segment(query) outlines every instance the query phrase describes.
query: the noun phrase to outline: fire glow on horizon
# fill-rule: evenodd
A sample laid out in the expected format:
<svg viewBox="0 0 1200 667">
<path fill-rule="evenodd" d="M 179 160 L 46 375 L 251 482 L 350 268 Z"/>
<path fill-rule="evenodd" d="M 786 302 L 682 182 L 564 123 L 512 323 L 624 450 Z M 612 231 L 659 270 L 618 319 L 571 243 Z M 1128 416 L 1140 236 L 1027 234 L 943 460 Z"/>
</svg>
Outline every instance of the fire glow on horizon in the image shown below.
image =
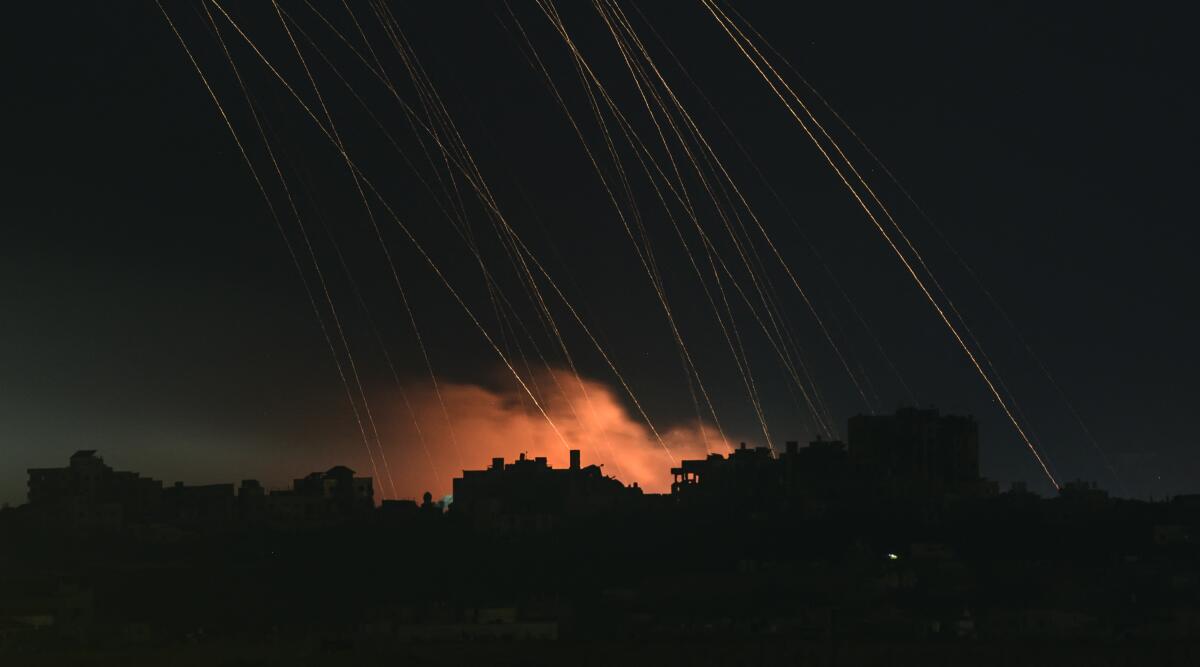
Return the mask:
<svg viewBox="0 0 1200 667">
<path fill-rule="evenodd" d="M 418 498 L 427 490 L 437 498 L 449 492 L 452 478 L 461 475 L 461 470 L 485 469 L 494 457 L 514 458 L 521 452 L 530 457 L 544 456 L 552 467 L 568 466 L 568 449 L 581 449 L 585 464 L 602 464 L 604 473 L 629 484 L 636 482 L 648 492 L 669 492 L 674 461 L 728 451 L 728 445 L 712 425 L 694 423 L 659 429 L 661 444 L 644 422 L 634 417 L 608 386 L 593 380 L 577 378 L 569 372 L 558 370 L 539 373 L 536 382 L 546 395 L 541 405 L 554 426 L 524 399 L 521 390 L 497 390 L 473 384 L 439 382 L 441 401 L 429 382 L 405 388 L 411 412 L 401 400 L 392 401 L 384 424 L 380 424 L 393 480 L 400 498 Z M 378 496 L 387 487 L 381 479 L 376 485 Z"/>
</svg>

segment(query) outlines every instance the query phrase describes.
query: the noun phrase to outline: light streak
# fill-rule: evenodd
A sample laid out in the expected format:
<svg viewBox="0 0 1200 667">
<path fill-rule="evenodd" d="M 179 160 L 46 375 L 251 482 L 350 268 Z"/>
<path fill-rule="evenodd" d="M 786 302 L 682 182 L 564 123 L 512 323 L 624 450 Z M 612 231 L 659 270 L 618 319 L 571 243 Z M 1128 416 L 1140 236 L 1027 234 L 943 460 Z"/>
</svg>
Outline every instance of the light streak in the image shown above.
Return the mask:
<svg viewBox="0 0 1200 667">
<path fill-rule="evenodd" d="M 763 69 L 763 65 L 770 69 L 783 86 L 787 87 L 786 83 L 755 47 L 711 0 L 700 0 L 735 44 L 738 49 L 751 64 L 781 101 L 822 155 L 899 259 L 922 293 L 933 307 L 988 388 L 1000 407 L 1023 441 L 1048 479 L 1057 490 L 1060 486 L 1037 447 L 1032 442 L 993 382 L 959 332 L 906 257 L 859 193 L 795 109 Z M 798 104 L 811 119 L 811 113 L 799 98 L 792 93 Z M 746 50 L 748 45 L 763 61 L 762 65 Z"/>
<path fill-rule="evenodd" d="M 299 273 L 311 306 L 316 316 L 324 338 L 329 348 L 361 436 L 373 472 L 377 478 L 379 474 L 370 444 L 355 401 L 335 347 L 326 327 L 323 316 L 309 287 L 297 255 L 285 231 L 263 183 L 247 153 L 242 142 L 219 99 L 195 57 L 162 4 L 156 0 L 156 4 L 175 35 L 217 109 L 226 127 L 229 131 L 253 178 L 284 241 L 294 265 Z M 316 258 L 312 257 L 315 266 Z"/>
</svg>

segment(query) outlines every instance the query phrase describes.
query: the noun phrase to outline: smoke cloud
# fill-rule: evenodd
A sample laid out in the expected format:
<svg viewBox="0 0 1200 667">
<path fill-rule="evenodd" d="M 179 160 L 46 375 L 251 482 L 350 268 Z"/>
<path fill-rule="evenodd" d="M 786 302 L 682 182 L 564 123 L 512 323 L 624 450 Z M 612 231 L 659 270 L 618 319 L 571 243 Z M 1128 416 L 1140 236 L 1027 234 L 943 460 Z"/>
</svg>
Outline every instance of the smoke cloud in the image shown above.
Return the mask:
<svg viewBox="0 0 1200 667">
<path fill-rule="evenodd" d="M 427 490 L 436 498 L 451 491 L 451 479 L 466 469 L 485 469 L 496 456 L 511 461 L 522 452 L 531 458 L 543 455 L 554 468 L 569 465 L 568 449 L 581 449 L 584 465 L 601 464 L 604 473 L 628 484 L 636 482 L 649 493 L 670 490 L 672 459 L 703 458 L 710 451 L 728 451 L 716 429 L 706 424 L 679 425 L 667 428 L 657 423 L 661 444 L 643 420 L 631 413 L 607 385 L 562 371 L 549 371 L 538 374 L 529 385 L 547 415 L 543 416 L 520 387 L 495 389 L 473 384 L 439 382 L 440 399 L 428 380 L 405 387 L 409 408 L 401 397 L 391 402 L 385 424 L 380 425 L 393 480 L 400 497 L 418 498 Z M 382 479 L 376 485 L 378 496 L 389 488 Z M 379 476 L 387 477 L 380 462 Z"/>
</svg>

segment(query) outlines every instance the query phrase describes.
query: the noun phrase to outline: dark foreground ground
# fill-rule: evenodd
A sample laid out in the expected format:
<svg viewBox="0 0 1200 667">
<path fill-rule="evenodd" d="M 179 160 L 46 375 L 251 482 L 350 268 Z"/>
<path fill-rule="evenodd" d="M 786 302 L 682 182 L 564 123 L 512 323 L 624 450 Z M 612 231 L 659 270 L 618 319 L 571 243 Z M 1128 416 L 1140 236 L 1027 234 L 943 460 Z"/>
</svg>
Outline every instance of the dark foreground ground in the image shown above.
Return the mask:
<svg viewBox="0 0 1200 667">
<path fill-rule="evenodd" d="M 1023 641 L 921 642 L 872 643 L 868 644 L 790 641 L 782 638 L 741 641 L 629 642 L 540 641 L 415 644 L 402 646 L 332 645 L 301 641 L 290 645 L 214 643 L 201 645 L 95 651 L 91 650 L 55 651 L 34 655 L 0 654 L 3 665 L 41 667 L 67 665 L 140 667 L 153 665 L 255 667 L 280 666 L 405 665 L 437 667 L 459 665 L 541 666 L 558 665 L 598 666 L 619 665 L 641 666 L 702 665 L 708 666 L 785 665 L 824 667 L 836 665 L 933 667 L 955 665 L 1010 667 L 1091 667 L 1192 666 L 1200 664 L 1200 642 Z"/>
<path fill-rule="evenodd" d="M 11 515 L 0 526 L 0 667 L 68 665 L 323 665 L 874 665 L 1087 666 L 1200 665 L 1200 549 L 1195 512 L 1128 502 L 1097 508 L 997 499 L 934 514 L 889 506 L 816 518 L 780 512 L 645 512 L 556 518 L 521 524 L 473 524 L 448 514 L 393 520 L 383 516 L 318 526 L 137 527 L 110 534 L 62 535 Z"/>
</svg>

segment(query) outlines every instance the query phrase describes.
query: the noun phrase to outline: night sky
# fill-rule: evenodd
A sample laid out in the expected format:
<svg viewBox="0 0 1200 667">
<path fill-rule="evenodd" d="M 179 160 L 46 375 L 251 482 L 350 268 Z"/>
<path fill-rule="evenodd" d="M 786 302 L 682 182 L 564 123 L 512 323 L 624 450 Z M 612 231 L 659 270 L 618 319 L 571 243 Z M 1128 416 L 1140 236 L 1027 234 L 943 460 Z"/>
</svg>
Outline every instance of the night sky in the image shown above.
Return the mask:
<svg viewBox="0 0 1200 667">
<path fill-rule="evenodd" d="M 1200 320 L 1195 304 L 1197 93 L 1191 20 L 1169 7 L 991 3 L 755 3 L 738 8 L 843 116 L 925 210 L 939 234 L 841 128 L 838 138 L 893 210 L 979 339 L 1061 481 L 1084 478 L 1119 493 L 1145 497 L 1200 491 L 1194 415 Z M 319 285 L 310 263 L 302 280 L 233 141 L 179 43 L 153 3 L 28 4 L 6 30 L 3 240 L 0 246 L 0 501 L 22 502 L 26 468 L 63 465 L 75 449 L 96 449 L 113 466 L 191 483 L 261 479 L 271 485 L 342 462 L 367 475 L 372 471 L 344 386 L 304 287 Z M 731 172 L 868 390 L 865 403 L 764 243 L 758 248 L 791 331 L 843 437 L 846 417 L 912 403 L 892 364 L 919 404 L 980 419 L 984 475 L 1050 490 L 1033 459 L 933 310 L 802 132 L 698 2 L 621 4 Z M 507 218 L 576 306 L 661 431 L 683 438 L 698 420 L 680 355 L 653 291 L 577 137 L 537 70 L 504 3 L 395 3 L 393 10 Z M 402 388 L 422 419 L 429 448 L 460 448 L 440 469 L 446 494 L 454 469 L 529 450 L 516 415 L 536 415 L 497 356 L 375 199 L 372 204 L 461 441 L 450 444 L 425 363 L 379 243 L 340 156 L 226 23 L 220 23 L 280 158 L 351 347 L 401 497 L 432 485 L 402 408 Z M 552 378 L 520 332 L 527 328 L 553 369 L 565 367 L 477 199 L 462 193 L 478 246 L 514 307 L 507 316 L 493 307 L 476 261 L 421 182 L 347 89 L 296 33 L 348 150 L 526 377 L 550 397 Z M 724 338 L 648 180 L 628 152 L 625 166 L 677 320 L 729 440 L 764 441 Z M 198 3 L 166 4 L 246 143 L 295 248 L 303 244 L 239 88 Z M 302 2 L 282 5 L 331 59 L 426 179 L 428 145 L 387 91 Z M 741 311 L 736 319 L 775 444 L 818 434 L 754 318 Z M 656 135 L 611 37 L 589 4 L 563 2 L 562 17 L 586 57 L 645 139 Z M 512 8 L 602 161 L 604 145 L 567 51 L 536 5 L 515 2 Z M 267 5 L 222 4 L 310 103 L 317 102 L 278 19 Z M 557 301 L 552 307 L 580 372 L 632 425 L 641 419 L 596 350 Z M 365 4 L 353 7 L 404 98 L 417 99 L 378 22 Z M 653 25 L 737 137 L 736 143 L 647 26 Z M 498 435 L 469 411 L 483 403 L 511 428 Z M 780 195 L 781 206 L 742 155 L 740 142 Z M 354 26 L 334 2 L 328 18 L 348 33 Z"/>
</svg>

